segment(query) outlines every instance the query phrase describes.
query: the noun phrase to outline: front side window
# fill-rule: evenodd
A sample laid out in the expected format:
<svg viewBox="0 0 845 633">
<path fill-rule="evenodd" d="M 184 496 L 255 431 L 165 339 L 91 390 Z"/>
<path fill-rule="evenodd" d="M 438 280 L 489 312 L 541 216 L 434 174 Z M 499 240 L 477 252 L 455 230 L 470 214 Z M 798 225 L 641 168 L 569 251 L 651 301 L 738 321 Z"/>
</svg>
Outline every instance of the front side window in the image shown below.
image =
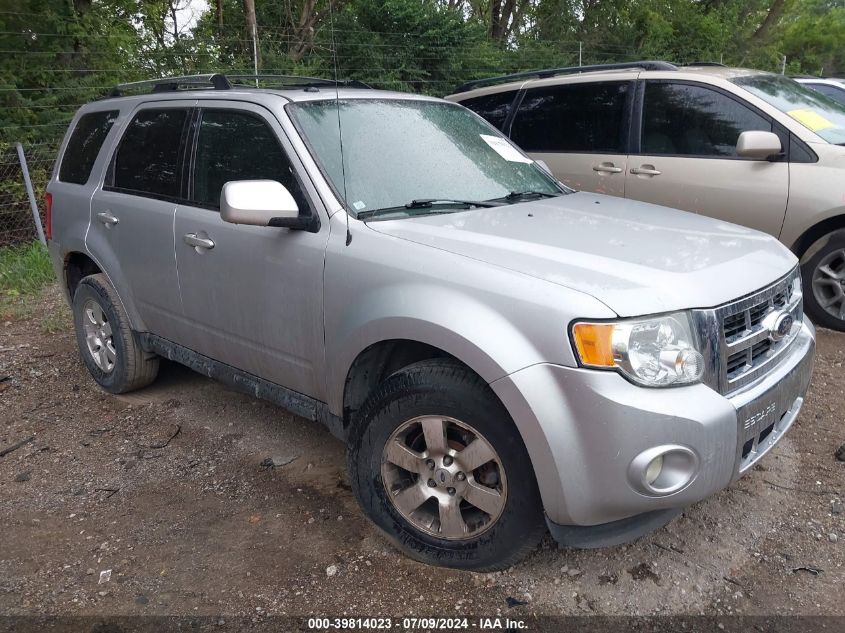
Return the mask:
<svg viewBox="0 0 845 633">
<path fill-rule="evenodd" d="M 223 185 L 230 181 L 266 179 L 278 181 L 289 190 L 302 212 L 306 207 L 306 203 L 290 163 L 272 129 L 259 117 L 249 113 L 230 110 L 203 110 L 197 140 L 191 200 L 203 206 L 218 208 Z"/>
<path fill-rule="evenodd" d="M 604 82 L 572 84 L 532 89 L 527 91 L 517 112 L 511 129 L 511 139 L 526 151 L 543 152 L 614 153 L 626 153 L 625 124 L 625 105 L 628 92 L 631 88 L 630 82 Z"/>
<path fill-rule="evenodd" d="M 179 161 L 179 153 L 183 129 L 188 117 L 187 109 L 146 109 L 138 113 L 129 125 L 122 139 L 115 157 L 113 177 L 113 186 L 117 189 L 160 197 L 176 197 L 180 194 Z"/>
<path fill-rule="evenodd" d="M 739 77 L 732 81 L 791 117 L 826 141 L 833 144 L 845 145 L 845 106 L 822 94 L 808 88 L 789 78 L 780 75 L 761 74 Z"/>
<path fill-rule="evenodd" d="M 772 131 L 772 125 L 770 121 L 736 100 L 710 88 L 691 84 L 660 82 L 647 82 L 645 91 L 642 120 L 641 153 L 651 155 L 668 155 L 706 157 L 735 157 L 738 138 L 742 132 L 751 130 Z"/>
<path fill-rule="evenodd" d="M 86 184 L 88 180 L 95 161 L 107 135 L 118 116 L 119 111 L 104 111 L 89 113 L 81 116 L 68 142 L 59 171 L 59 181 L 77 184 Z"/>
<path fill-rule="evenodd" d="M 515 93 L 511 92 L 504 92 L 481 96 L 461 101 L 460 104 L 475 112 L 498 129 L 502 130 L 509 113 L 512 102 L 513 102 Z"/>
<path fill-rule="evenodd" d="M 405 99 L 342 99 L 293 103 L 287 106 L 312 152 L 340 196 L 345 196 L 348 209 L 357 214 L 386 209 L 412 207 L 421 200 L 484 201 L 501 198 L 515 192 L 533 192 L 537 195 L 559 195 L 562 191 L 557 183 L 507 140 L 466 109 L 452 103 Z"/>
</svg>

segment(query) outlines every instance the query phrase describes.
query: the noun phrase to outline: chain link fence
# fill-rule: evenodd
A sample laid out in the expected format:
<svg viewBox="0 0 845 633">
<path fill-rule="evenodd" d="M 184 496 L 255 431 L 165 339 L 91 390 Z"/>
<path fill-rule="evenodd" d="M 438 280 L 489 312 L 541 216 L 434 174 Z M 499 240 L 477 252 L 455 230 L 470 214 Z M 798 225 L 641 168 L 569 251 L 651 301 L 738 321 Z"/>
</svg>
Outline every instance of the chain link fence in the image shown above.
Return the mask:
<svg viewBox="0 0 845 633">
<path fill-rule="evenodd" d="M 30 243 L 39 239 L 39 228 L 36 224 L 27 189 L 24 169 L 15 143 L 0 145 L 0 248 L 15 245 Z M 23 147 L 23 152 L 42 227 L 44 222 L 44 193 L 52 171 L 58 147 L 58 143 L 39 143 Z"/>
</svg>

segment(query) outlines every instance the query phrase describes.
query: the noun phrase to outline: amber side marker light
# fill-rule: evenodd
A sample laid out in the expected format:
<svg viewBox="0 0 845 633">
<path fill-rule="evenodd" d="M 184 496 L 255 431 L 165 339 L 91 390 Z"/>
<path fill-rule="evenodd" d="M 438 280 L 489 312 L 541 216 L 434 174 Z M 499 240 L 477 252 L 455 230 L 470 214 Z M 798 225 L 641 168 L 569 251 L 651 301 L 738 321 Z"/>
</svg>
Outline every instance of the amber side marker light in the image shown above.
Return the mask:
<svg viewBox="0 0 845 633">
<path fill-rule="evenodd" d="M 614 328 L 614 324 L 596 323 L 576 323 L 573 327 L 573 336 L 579 357 L 584 365 L 595 367 L 611 367 L 615 366 L 612 348 L 612 339 Z"/>
</svg>

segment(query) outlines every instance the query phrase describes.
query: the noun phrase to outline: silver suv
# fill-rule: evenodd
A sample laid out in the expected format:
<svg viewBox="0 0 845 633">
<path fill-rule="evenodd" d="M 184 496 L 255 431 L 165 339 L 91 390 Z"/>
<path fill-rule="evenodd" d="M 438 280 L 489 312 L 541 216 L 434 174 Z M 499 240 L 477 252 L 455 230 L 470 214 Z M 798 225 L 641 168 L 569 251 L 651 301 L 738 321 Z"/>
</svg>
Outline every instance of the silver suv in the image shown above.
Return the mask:
<svg viewBox="0 0 845 633">
<path fill-rule="evenodd" d="M 348 444 L 350 481 L 365 513 L 406 553 L 424 562 L 480 570 L 507 567 L 531 550 L 548 528 L 559 542 L 580 548 L 619 544 L 665 524 L 685 508 L 732 483 L 778 442 L 797 417 L 812 373 L 815 331 L 803 315 L 800 276 L 795 256 L 773 238 L 750 229 L 649 204 L 566 189 L 477 115 L 448 101 L 300 79 L 278 89 L 250 88 L 217 76 L 157 81 L 151 94 L 107 98 L 81 107 L 70 127 L 49 187 L 52 261 L 73 310 L 81 357 L 97 384 L 113 394 L 143 387 L 154 379 L 162 356 L 319 422 Z"/>
<path fill-rule="evenodd" d="M 786 77 L 758 71 L 712 65 L 680 67 L 664 62 L 651 61 L 536 71 L 465 83 L 457 94 L 447 97 L 481 114 L 536 159 L 546 162 L 557 177 L 574 188 L 669 206 L 755 228 L 777 237 L 801 259 L 807 313 L 820 325 L 845 331 L 845 201 L 842 184 L 845 177 L 845 106 Z"/>
</svg>

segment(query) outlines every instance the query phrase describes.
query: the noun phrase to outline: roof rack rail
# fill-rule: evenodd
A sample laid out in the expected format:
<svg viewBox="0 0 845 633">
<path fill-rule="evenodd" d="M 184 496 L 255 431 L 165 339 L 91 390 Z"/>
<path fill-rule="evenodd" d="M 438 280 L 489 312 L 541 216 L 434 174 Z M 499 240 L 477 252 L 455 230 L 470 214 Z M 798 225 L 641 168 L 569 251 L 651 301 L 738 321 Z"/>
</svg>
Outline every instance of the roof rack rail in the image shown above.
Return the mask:
<svg viewBox="0 0 845 633">
<path fill-rule="evenodd" d="M 116 97 L 123 96 L 127 90 L 133 90 L 151 87 L 153 93 L 175 91 L 187 88 L 199 88 L 211 86 L 214 90 L 230 90 L 231 85 L 225 75 L 215 73 L 197 75 L 170 77 L 126 83 L 115 86 L 110 93 L 109 97 Z"/>
<path fill-rule="evenodd" d="M 304 76 L 269 74 L 227 74 L 226 78 L 232 80 L 232 86 L 236 85 L 240 87 L 248 85 L 243 83 L 244 80 L 252 82 L 267 81 L 279 83 L 291 87 L 305 87 L 334 86 L 369 89 L 372 87 L 367 84 L 357 80 L 344 79 L 336 80 Z"/>
<path fill-rule="evenodd" d="M 606 70 L 627 69 L 658 70 L 678 70 L 677 66 L 668 62 L 662 61 L 646 60 L 646 61 L 600 64 L 535 70 L 465 82 L 456 88 L 455 93 L 465 92 L 475 88 L 524 79 L 538 79 L 562 75 Z"/>
<path fill-rule="evenodd" d="M 308 88 L 323 86 L 337 86 L 367 89 L 371 86 L 356 80 L 334 80 L 311 77 L 287 75 L 235 74 L 225 75 L 221 73 L 215 73 L 163 78 L 125 83 L 115 86 L 110 92 L 109 97 L 117 97 L 124 96 L 126 92 L 140 89 L 151 88 L 153 93 L 209 88 L 216 90 L 229 90 L 235 87 L 250 87 L 244 80 L 257 83 L 261 81 L 272 81 L 282 84 L 287 87 Z"/>
<path fill-rule="evenodd" d="M 727 67 L 726 65 L 720 62 L 710 61 L 695 61 L 693 62 L 685 63 L 684 66 L 689 67 L 697 66 L 710 67 Z"/>
</svg>

